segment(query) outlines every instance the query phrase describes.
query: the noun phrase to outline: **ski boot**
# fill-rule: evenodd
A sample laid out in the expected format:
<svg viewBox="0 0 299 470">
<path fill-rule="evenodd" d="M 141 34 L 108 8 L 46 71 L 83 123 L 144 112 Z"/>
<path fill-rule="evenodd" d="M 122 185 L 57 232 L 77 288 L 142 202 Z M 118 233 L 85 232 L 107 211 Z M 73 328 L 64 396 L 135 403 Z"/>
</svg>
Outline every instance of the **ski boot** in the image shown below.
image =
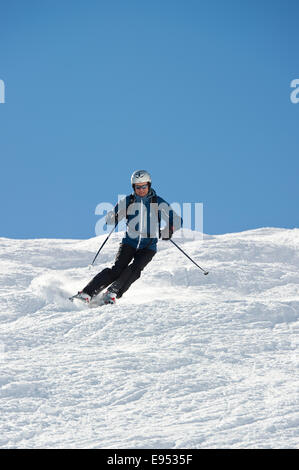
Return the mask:
<svg viewBox="0 0 299 470">
<path fill-rule="evenodd" d="M 69 300 L 74 301 L 72 300 L 76 299 L 83 301 L 85 304 L 89 304 L 90 303 L 92 298 L 89 294 L 85 293 L 82 290 L 75 295 L 69 298 Z"/>
<path fill-rule="evenodd" d="M 103 294 L 102 299 L 104 303 L 105 304 L 115 304 L 116 300 L 116 293 L 112 292 L 108 290 Z"/>
</svg>

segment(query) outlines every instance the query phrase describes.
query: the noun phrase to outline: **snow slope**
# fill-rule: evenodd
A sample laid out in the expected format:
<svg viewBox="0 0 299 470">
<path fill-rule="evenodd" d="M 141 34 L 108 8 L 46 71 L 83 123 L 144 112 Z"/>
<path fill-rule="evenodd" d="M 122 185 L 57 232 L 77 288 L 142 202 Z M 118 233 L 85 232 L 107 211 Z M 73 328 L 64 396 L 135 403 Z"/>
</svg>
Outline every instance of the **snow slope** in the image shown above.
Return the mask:
<svg viewBox="0 0 299 470">
<path fill-rule="evenodd" d="M 141 277 L 116 305 L 92 309 L 70 303 L 66 297 L 76 292 L 103 267 L 111 265 L 122 234 L 115 234 L 105 246 L 93 270 L 88 267 L 104 237 L 98 237 L 87 240 L 54 240 L 50 239 L 20 240 L 0 238 L 0 448 L 299 448 L 299 367 L 298 348 L 299 314 L 299 230 L 265 228 L 239 233 L 202 237 L 195 233 L 193 239 L 177 241 L 183 249 L 211 273 L 206 277 L 169 242 L 159 242 L 159 251 Z"/>
</svg>

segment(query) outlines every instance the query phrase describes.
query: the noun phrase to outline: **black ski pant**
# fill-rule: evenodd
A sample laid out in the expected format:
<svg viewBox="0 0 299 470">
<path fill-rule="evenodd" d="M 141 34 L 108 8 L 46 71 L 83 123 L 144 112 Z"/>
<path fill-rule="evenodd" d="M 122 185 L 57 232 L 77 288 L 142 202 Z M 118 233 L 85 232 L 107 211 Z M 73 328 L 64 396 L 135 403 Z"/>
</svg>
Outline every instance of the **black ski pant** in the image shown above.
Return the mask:
<svg viewBox="0 0 299 470">
<path fill-rule="evenodd" d="M 136 281 L 140 276 L 141 272 L 152 259 L 156 252 L 148 248 L 145 248 L 137 250 L 129 245 L 121 243 L 113 266 L 110 268 L 106 268 L 95 276 L 84 288 L 83 291 L 91 296 L 97 295 L 99 293 L 106 287 L 110 286 L 108 290 L 116 293 L 116 297 L 119 298 L 128 290 L 132 283 Z"/>
</svg>

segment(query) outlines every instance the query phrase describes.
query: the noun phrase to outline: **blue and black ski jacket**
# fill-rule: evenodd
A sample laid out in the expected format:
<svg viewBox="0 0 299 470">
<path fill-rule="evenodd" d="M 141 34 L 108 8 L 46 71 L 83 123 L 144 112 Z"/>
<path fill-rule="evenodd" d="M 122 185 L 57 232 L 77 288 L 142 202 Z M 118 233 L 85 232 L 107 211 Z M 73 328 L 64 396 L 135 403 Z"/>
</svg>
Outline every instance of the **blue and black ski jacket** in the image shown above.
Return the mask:
<svg viewBox="0 0 299 470">
<path fill-rule="evenodd" d="M 142 198 L 134 193 L 127 196 L 118 202 L 106 220 L 108 225 L 120 222 L 125 216 L 126 220 L 126 233 L 121 243 L 127 244 L 137 249 L 147 248 L 156 251 L 158 239 L 161 235 L 161 220 L 166 221 L 166 226 L 172 233 L 182 227 L 182 219 L 172 208 L 168 202 L 156 194 L 155 190 L 151 188 L 148 194 Z"/>
</svg>

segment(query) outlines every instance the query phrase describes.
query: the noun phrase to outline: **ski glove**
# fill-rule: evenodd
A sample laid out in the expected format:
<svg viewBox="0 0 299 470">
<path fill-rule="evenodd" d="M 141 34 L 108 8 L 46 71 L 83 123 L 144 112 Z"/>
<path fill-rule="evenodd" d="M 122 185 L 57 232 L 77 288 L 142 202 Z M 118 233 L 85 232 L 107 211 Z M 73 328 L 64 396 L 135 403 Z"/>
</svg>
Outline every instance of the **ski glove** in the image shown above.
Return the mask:
<svg viewBox="0 0 299 470">
<path fill-rule="evenodd" d="M 161 236 L 162 240 L 170 240 L 173 234 L 173 228 L 171 225 L 170 227 L 166 226 L 161 231 Z"/>
<path fill-rule="evenodd" d="M 113 210 L 111 211 L 106 214 L 105 221 L 107 225 L 112 225 L 116 222 L 117 218 L 117 217 L 114 211 Z"/>
</svg>

